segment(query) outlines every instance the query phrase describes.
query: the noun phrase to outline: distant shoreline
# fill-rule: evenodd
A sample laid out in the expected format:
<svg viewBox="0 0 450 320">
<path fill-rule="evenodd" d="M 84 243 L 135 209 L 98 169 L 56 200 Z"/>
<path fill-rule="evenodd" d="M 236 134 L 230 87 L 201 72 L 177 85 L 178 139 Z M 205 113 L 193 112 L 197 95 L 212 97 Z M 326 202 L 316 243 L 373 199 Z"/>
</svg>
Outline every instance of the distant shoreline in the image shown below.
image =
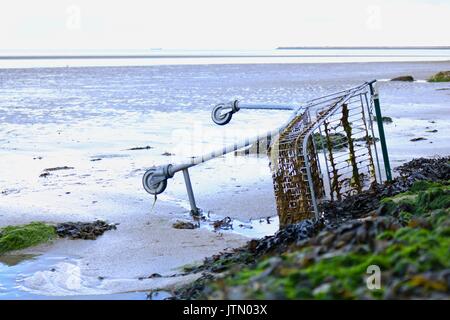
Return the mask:
<svg viewBox="0 0 450 320">
<path fill-rule="evenodd" d="M 425 57 L 429 54 L 425 52 L 410 52 L 413 50 L 433 51 L 438 50 L 444 50 L 444 55 L 450 56 L 450 46 L 440 46 L 390 47 L 386 46 L 374 47 L 353 47 L 331 46 L 329 47 L 279 47 L 275 49 L 259 51 L 254 50 L 246 51 L 223 51 L 219 50 L 207 51 L 164 51 L 163 49 L 156 51 L 145 51 L 132 53 L 130 52 L 96 52 L 98 53 L 88 52 L 66 53 L 58 52 L 24 53 L 0 52 L 0 60 L 60 60 L 64 59 L 69 60 L 87 60 L 100 59 L 104 60 L 113 59 L 206 59 L 229 58 L 298 58 L 327 57 L 331 58 L 348 57 L 362 58 L 367 57 L 409 57 L 413 56 L 420 57 Z M 396 53 L 390 50 L 398 50 Z"/>
<path fill-rule="evenodd" d="M 403 50 L 394 51 L 386 50 L 361 51 L 355 50 L 335 50 L 331 49 L 294 51 L 286 50 L 257 51 L 225 52 L 221 51 L 207 52 L 162 52 L 154 53 L 150 52 L 130 53 L 109 52 L 101 53 L 83 53 L 79 52 L 73 53 L 26 53 L 12 53 L 0 52 L 0 69 L 71 67 L 98 67 L 131 66 L 176 65 L 237 64 L 262 64 L 285 63 L 297 64 L 306 63 L 340 63 L 417 62 L 450 62 L 450 49 L 440 51 L 436 50 L 425 50 L 421 51 Z"/>
<path fill-rule="evenodd" d="M 326 58 L 355 57 L 355 58 L 382 57 L 404 58 L 411 57 L 428 57 L 428 55 L 391 54 L 379 54 L 375 55 L 371 54 L 352 54 L 347 54 L 268 54 L 225 54 L 211 55 L 213 54 L 173 55 L 169 54 L 165 55 L 88 55 L 16 55 L 0 56 L 0 60 L 61 60 L 85 60 L 100 59 L 104 60 L 111 59 L 192 59 L 239 58 L 315 58 L 313 57 Z M 284 49 L 288 51 L 292 49 Z"/>
<path fill-rule="evenodd" d="M 449 50 L 450 46 L 358 46 L 354 47 L 338 46 L 316 46 L 318 47 L 312 46 L 296 46 L 292 47 L 288 46 L 281 46 L 276 48 L 276 50 L 329 50 L 327 49 L 336 50 Z"/>
</svg>

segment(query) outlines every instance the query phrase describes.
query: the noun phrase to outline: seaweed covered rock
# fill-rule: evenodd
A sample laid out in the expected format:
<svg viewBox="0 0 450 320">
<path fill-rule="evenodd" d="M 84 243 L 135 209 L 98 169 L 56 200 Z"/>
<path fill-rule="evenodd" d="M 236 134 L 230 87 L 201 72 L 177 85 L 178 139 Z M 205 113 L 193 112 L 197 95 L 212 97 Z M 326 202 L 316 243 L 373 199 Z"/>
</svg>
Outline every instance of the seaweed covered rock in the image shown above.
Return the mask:
<svg viewBox="0 0 450 320">
<path fill-rule="evenodd" d="M 400 193 L 405 192 L 412 187 L 415 182 L 420 181 L 445 181 L 450 180 L 450 157 L 438 157 L 434 158 L 424 158 L 414 159 L 394 169 L 400 175 L 392 181 L 383 185 L 373 185 L 371 189 L 349 197 L 341 201 L 324 201 L 320 207 L 324 213 L 324 223 L 327 228 L 333 228 L 345 221 L 357 218 L 379 209 L 381 198 L 393 196 Z"/>
<path fill-rule="evenodd" d="M 315 145 L 316 145 L 316 149 L 320 151 L 324 148 L 326 149 L 328 147 L 326 143 L 331 144 L 332 150 L 336 151 L 347 148 L 348 147 L 348 143 L 347 138 L 344 134 L 340 133 L 331 133 L 327 136 L 328 135 L 322 135 L 316 132 L 313 136 Z"/>
<path fill-rule="evenodd" d="M 108 224 L 107 222 L 99 220 L 94 221 L 96 222 L 73 222 L 59 223 L 56 227 L 56 232 L 59 237 L 67 237 L 71 239 L 77 239 L 94 240 L 105 232 L 109 230 L 116 230 L 116 225 L 112 224 Z"/>
<path fill-rule="evenodd" d="M 444 72 L 439 72 L 436 74 L 432 76 L 427 80 L 430 82 L 450 82 L 450 71 L 442 71 Z"/>
<path fill-rule="evenodd" d="M 195 229 L 199 227 L 199 225 L 188 221 L 183 221 L 179 220 L 174 223 L 173 223 L 172 227 L 176 229 Z"/>
<path fill-rule="evenodd" d="M 400 166 L 395 169 L 400 175 L 402 179 L 404 179 L 411 183 L 416 180 L 429 180 L 433 181 L 444 180 L 450 180 L 450 156 L 446 157 L 442 157 L 432 158 L 427 159 L 425 158 L 414 159 Z"/>
<path fill-rule="evenodd" d="M 382 116 L 382 122 L 386 124 L 390 124 L 393 123 L 393 119 L 390 117 L 386 116 Z M 375 115 L 374 117 L 374 121 L 377 121 L 377 117 Z"/>
</svg>

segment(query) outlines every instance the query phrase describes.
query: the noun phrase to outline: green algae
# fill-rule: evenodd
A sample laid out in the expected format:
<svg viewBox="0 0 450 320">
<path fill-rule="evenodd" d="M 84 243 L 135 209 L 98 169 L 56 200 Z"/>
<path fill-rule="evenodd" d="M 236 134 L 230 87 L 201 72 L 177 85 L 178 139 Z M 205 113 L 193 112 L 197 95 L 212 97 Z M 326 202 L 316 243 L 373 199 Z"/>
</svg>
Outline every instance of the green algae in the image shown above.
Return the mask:
<svg viewBox="0 0 450 320">
<path fill-rule="evenodd" d="M 363 294 L 375 299 L 383 298 L 383 290 L 369 291 L 365 286 L 365 279 L 367 267 L 371 265 L 377 265 L 383 270 L 388 270 L 397 276 L 405 276 L 410 269 L 420 272 L 450 268 L 450 238 L 436 234 L 428 230 L 405 227 L 391 234 L 387 233 L 382 235 L 379 239 L 390 239 L 392 243 L 382 251 L 375 254 L 371 253 L 364 254 L 350 253 L 320 260 L 305 268 L 301 268 L 301 263 L 298 259 L 298 254 L 287 255 L 287 259 L 268 275 L 264 275 L 267 270 L 264 261 L 254 268 L 247 268 L 239 272 L 225 284 L 229 286 L 242 286 L 246 288 L 246 297 L 255 297 L 254 293 L 249 285 L 253 279 L 264 278 L 263 289 L 258 290 L 258 296 L 265 298 L 275 292 L 279 296 L 289 299 L 354 299 L 359 297 Z"/>
<path fill-rule="evenodd" d="M 430 82 L 450 82 L 450 71 L 446 71 L 442 72 L 439 72 L 436 74 L 432 76 L 427 80 Z"/>
<path fill-rule="evenodd" d="M 394 216 L 398 212 L 405 212 L 418 215 L 425 213 L 432 210 L 441 209 L 446 209 L 450 207 L 450 187 L 449 182 L 444 182 L 440 183 L 424 181 L 418 181 L 413 184 L 409 191 L 397 195 L 393 197 L 388 197 L 381 200 L 381 202 L 385 212 Z"/>
<path fill-rule="evenodd" d="M 4 227 L 0 229 L 0 254 L 10 251 L 23 249 L 29 247 L 52 240 L 56 237 L 56 231 L 54 226 L 49 225 L 39 222 L 34 222 L 25 225 L 11 226 Z"/>
</svg>

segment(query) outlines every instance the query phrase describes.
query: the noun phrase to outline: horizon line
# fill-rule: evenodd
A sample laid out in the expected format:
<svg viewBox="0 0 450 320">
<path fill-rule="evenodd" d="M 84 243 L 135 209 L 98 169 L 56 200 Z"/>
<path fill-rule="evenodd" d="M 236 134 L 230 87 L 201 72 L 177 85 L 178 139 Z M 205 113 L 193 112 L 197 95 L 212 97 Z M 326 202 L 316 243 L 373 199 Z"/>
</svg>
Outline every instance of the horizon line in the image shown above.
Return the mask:
<svg viewBox="0 0 450 320">
<path fill-rule="evenodd" d="M 441 49 L 450 49 L 450 45 L 448 46 L 280 46 L 276 48 L 276 50 L 297 49 L 386 49 Z"/>
</svg>

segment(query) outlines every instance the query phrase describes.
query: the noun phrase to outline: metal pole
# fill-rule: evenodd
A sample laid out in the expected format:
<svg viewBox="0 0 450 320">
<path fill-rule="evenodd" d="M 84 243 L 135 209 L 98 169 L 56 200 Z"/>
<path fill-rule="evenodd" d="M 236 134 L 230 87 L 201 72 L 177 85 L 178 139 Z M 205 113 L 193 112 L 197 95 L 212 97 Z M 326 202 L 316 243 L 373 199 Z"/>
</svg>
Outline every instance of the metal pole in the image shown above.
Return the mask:
<svg viewBox="0 0 450 320">
<path fill-rule="evenodd" d="M 195 199 L 191 183 L 189 173 L 187 168 L 182 170 L 184 178 L 188 196 L 190 204 L 191 209 L 191 213 L 196 216 L 199 212 L 199 210 L 196 205 L 195 200 Z"/>
<path fill-rule="evenodd" d="M 219 156 L 227 154 L 234 151 L 248 146 L 254 143 L 259 140 L 263 139 L 267 137 L 273 137 L 279 134 L 290 122 L 294 118 L 296 114 L 293 114 L 285 124 L 274 130 L 266 132 L 265 134 L 261 134 L 256 136 L 252 138 L 248 138 L 235 143 L 232 145 L 228 145 L 219 150 L 214 151 L 209 153 L 202 156 L 194 156 L 187 162 L 179 164 L 175 164 L 170 167 L 170 174 L 173 176 L 175 173 L 187 168 L 191 167 L 210 160 Z"/>
<path fill-rule="evenodd" d="M 387 148 L 385 135 L 381 111 L 378 92 L 376 86 L 374 87 L 373 83 L 369 83 L 371 95 L 373 100 L 376 116 L 377 123 L 380 137 L 380 141 L 385 168 L 387 181 L 392 181 L 391 171 Z"/>
<path fill-rule="evenodd" d="M 298 108 L 297 106 L 285 104 L 279 104 L 259 103 L 250 103 L 238 102 L 237 107 L 240 109 L 254 109 L 259 110 L 257 109 L 268 110 L 294 110 Z"/>
</svg>

